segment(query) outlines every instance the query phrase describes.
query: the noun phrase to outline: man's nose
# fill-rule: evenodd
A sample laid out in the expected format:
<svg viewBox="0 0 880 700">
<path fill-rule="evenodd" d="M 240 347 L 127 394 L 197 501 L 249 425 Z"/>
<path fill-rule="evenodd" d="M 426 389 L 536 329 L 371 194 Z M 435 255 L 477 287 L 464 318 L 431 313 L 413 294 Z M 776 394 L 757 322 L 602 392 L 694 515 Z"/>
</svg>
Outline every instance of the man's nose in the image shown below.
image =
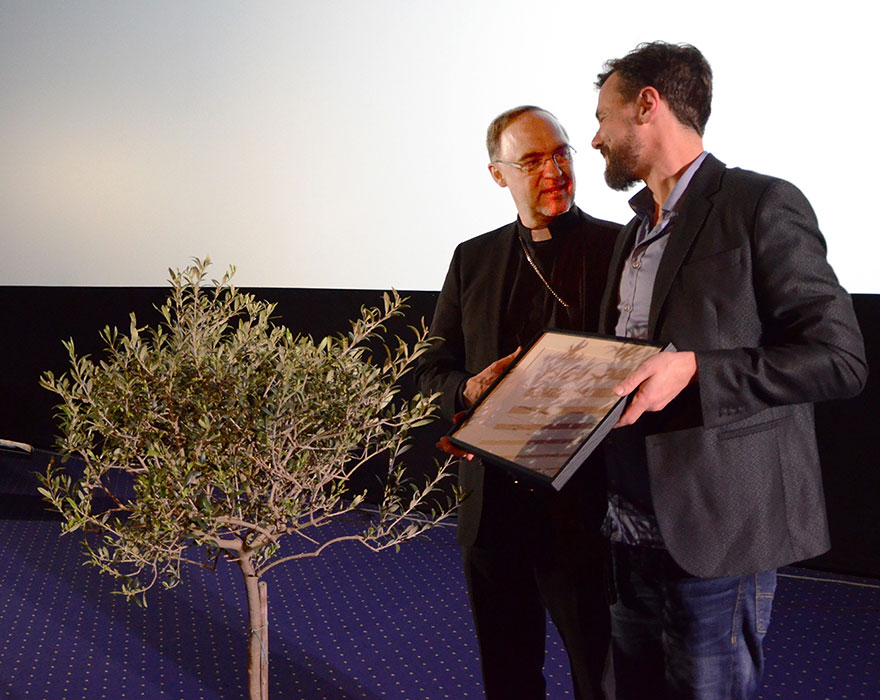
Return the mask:
<svg viewBox="0 0 880 700">
<path fill-rule="evenodd" d="M 591 142 L 591 146 L 595 149 L 599 149 L 603 146 L 603 141 L 601 140 L 599 135 L 599 131 L 597 131 L 593 138 Z"/>
<path fill-rule="evenodd" d="M 542 165 L 542 173 L 547 176 L 554 177 L 558 175 L 564 174 L 564 172 L 560 165 L 556 161 L 556 155 L 551 155 L 546 158 Z M 547 172 L 548 164 L 550 168 L 550 172 Z"/>
</svg>

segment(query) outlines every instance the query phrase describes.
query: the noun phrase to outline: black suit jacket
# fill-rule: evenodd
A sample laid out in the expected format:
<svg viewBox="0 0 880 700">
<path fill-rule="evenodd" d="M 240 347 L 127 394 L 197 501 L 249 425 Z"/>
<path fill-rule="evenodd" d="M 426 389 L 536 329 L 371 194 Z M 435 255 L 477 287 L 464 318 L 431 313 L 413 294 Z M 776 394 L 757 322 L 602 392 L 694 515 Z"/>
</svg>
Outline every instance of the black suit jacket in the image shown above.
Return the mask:
<svg viewBox="0 0 880 700">
<path fill-rule="evenodd" d="M 811 403 L 849 396 L 861 391 L 867 372 L 862 338 L 849 297 L 826 262 L 826 246 L 809 203 L 791 183 L 740 169 L 728 169 L 710 154 L 700 167 L 685 193 L 655 280 L 649 319 L 650 338 L 696 352 L 699 381 L 661 411 L 641 417 L 652 501 L 665 543 L 674 559 L 689 573 L 703 577 L 734 575 L 766 570 L 822 553 L 829 545 Z M 635 219 L 623 230 L 616 245 L 600 323 L 605 332 L 613 333 L 621 268 L 632 249 L 637 223 Z"/>
<path fill-rule="evenodd" d="M 461 407 L 456 404 L 462 383 L 502 356 L 502 313 L 506 306 L 504 278 L 510 257 L 519 247 L 517 240 L 517 224 L 514 222 L 459 244 L 455 250 L 431 323 L 431 336 L 438 338 L 421 358 L 416 370 L 417 385 L 423 393 L 440 392 L 440 410 L 449 421 Z M 620 225 L 596 219 L 575 208 L 580 233 L 588 238 L 591 255 L 584 263 L 586 297 L 592 300 L 584 310 L 583 330 L 595 331 L 598 321 L 598 304 L 602 296 L 612 247 Z M 483 504 L 484 467 L 477 458 L 460 466 L 460 484 L 470 495 L 460 507 L 458 519 L 459 542 L 472 545 L 479 529 Z"/>
</svg>

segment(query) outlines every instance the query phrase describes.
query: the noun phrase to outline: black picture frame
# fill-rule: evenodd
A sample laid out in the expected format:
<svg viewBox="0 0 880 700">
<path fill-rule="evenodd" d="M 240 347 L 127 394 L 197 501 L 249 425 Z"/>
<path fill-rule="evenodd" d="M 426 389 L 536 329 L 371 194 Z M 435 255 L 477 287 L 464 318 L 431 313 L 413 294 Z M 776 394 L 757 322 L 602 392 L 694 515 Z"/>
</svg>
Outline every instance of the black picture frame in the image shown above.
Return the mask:
<svg viewBox="0 0 880 700">
<path fill-rule="evenodd" d="M 469 410 L 463 420 L 448 433 L 449 440 L 460 449 L 481 456 L 486 462 L 511 469 L 558 490 L 562 488 L 617 422 L 628 398 L 616 396 L 611 389 L 648 357 L 674 348 L 640 340 L 605 336 L 596 334 L 548 329 L 537 336 Z"/>
</svg>

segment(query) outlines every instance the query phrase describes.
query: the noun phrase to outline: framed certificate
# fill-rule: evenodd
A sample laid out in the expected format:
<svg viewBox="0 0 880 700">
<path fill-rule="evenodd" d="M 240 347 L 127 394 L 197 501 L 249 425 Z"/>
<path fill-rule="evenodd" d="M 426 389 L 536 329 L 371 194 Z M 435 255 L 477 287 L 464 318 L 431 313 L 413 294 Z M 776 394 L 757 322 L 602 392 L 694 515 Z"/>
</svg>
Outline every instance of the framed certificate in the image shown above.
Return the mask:
<svg viewBox="0 0 880 700">
<path fill-rule="evenodd" d="M 641 341 L 580 333 L 548 330 L 539 335 L 516 359 L 467 413 L 463 421 L 449 433 L 449 439 L 456 446 L 493 462 L 535 477 L 559 491 L 616 423 L 625 406 L 626 398 L 615 395 L 612 389 L 646 359 L 662 351 L 675 349 Z"/>
</svg>

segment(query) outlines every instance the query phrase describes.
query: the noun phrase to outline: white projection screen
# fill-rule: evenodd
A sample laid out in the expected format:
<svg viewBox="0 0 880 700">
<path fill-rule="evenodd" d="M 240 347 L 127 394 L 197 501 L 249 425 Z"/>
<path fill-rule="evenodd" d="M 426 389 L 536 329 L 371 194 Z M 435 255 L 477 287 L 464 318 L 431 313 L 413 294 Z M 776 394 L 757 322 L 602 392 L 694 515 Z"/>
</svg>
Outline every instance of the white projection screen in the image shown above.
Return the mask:
<svg viewBox="0 0 880 700">
<path fill-rule="evenodd" d="M 509 194 L 492 183 L 486 169 L 485 127 L 497 113 L 523 102 L 541 105 L 558 115 L 576 148 L 577 204 L 597 217 L 628 220 L 627 194 L 606 189 L 601 157 L 589 147 L 595 128 L 595 77 L 605 59 L 622 55 L 640 42 L 657 39 L 695 44 L 715 69 L 715 100 L 704 143 L 721 161 L 787 178 L 804 190 L 817 212 L 837 274 L 852 293 L 880 293 L 880 279 L 869 271 L 877 233 L 856 223 L 877 218 L 865 192 L 879 155 L 874 117 L 875 29 L 869 3 L 845 1 L 810 6 L 747 0 L 720 8 L 700 3 L 447 0 L 148 0 L 0 0 L 0 285 L 83 286 L 151 286 L 164 284 L 168 268 L 184 266 L 191 257 L 211 255 L 217 273 L 235 263 L 240 286 L 439 290 L 455 244 L 514 218 Z"/>
</svg>

